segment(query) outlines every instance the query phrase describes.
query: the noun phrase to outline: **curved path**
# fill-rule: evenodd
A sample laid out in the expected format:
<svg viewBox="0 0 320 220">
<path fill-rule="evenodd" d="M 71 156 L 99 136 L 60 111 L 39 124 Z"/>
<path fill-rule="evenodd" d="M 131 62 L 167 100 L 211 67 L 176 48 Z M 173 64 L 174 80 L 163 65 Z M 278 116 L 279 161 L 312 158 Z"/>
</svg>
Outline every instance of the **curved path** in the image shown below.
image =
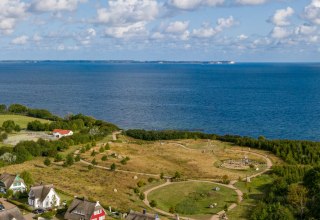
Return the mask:
<svg viewBox="0 0 320 220">
<path fill-rule="evenodd" d="M 148 194 L 153 191 L 158 189 L 172 184 L 176 184 L 181 182 L 170 182 L 169 180 L 172 177 L 166 176 L 164 178 L 168 179 L 165 183 L 154 187 L 145 191 L 145 198 L 143 201 L 146 205 L 155 211 L 164 215 L 168 216 L 175 217 L 175 215 L 164 211 L 154 207 L 151 207 L 148 200 Z M 227 151 L 240 152 L 250 154 L 261 157 L 266 161 L 267 165 L 266 169 L 258 173 L 249 176 L 250 179 L 261 175 L 269 171 L 273 165 L 271 160 L 266 155 L 259 153 L 245 150 L 229 149 Z M 194 180 L 190 179 L 185 182 L 204 182 L 211 183 L 227 187 L 234 190 L 237 194 L 239 203 L 243 200 L 243 192 L 234 186 L 239 180 L 234 180 L 229 183 L 231 184 L 223 184 L 218 182 L 202 180 Z M 159 177 L 159 174 L 155 174 L 131 171 L 116 169 L 115 172 L 130 173 L 130 174 L 150 176 L 155 177 Z M 211 216 L 210 220 L 219 220 L 221 215 L 222 215 L 226 212 L 223 210 Z M 168 143 L 177 145 L 187 150 L 197 150 L 195 149 L 189 148 L 182 144 L 178 143 L 170 142 L 166 142 Z M 97 165 L 93 165 L 94 167 L 106 170 L 112 170 L 108 167 L 106 167 Z M 237 203 L 232 203 L 228 208 L 229 211 L 237 207 Z M 116 135 L 122 133 L 121 132 L 115 132 L 112 134 L 113 140 L 117 140 Z M 81 159 L 80 162 L 87 165 L 92 165 L 92 163 Z M 191 218 L 181 216 L 180 219 L 191 220 L 196 220 Z M 79 154 L 79 149 L 73 154 Z M 247 180 L 244 177 L 243 180 Z"/>
<path fill-rule="evenodd" d="M 261 157 L 266 160 L 267 165 L 266 169 L 258 173 L 249 176 L 250 179 L 261 175 L 265 173 L 270 170 L 272 166 L 272 162 L 267 156 L 260 153 L 243 150 L 237 150 L 233 149 L 235 150 L 227 150 L 230 151 L 243 152 Z M 243 192 L 239 189 L 234 186 L 238 181 L 238 180 L 231 181 L 228 185 L 212 181 L 196 180 L 189 180 L 186 182 L 207 182 L 215 184 L 224 186 L 234 190 L 237 194 L 239 203 L 243 200 Z M 169 216 L 174 217 L 174 215 L 172 214 L 156 208 L 152 208 L 149 203 L 148 198 L 148 194 L 153 191 L 158 189 L 169 185 L 174 183 L 167 181 L 167 182 L 161 185 L 151 188 L 144 192 L 145 196 L 145 200 L 143 201 L 146 205 L 154 210 L 159 213 Z M 222 215 L 226 212 L 223 210 L 211 216 L 210 220 L 219 220 L 221 215 Z M 190 150 L 197 150 L 186 147 L 185 145 L 178 143 L 174 143 L 177 145 L 185 149 Z M 237 203 L 232 203 L 228 208 L 228 210 L 231 210 L 237 207 Z M 179 217 L 182 219 L 187 219 L 191 220 L 191 218 L 187 217 Z M 242 179 L 246 181 L 246 178 Z M 175 182 L 178 183 L 180 182 Z"/>
</svg>

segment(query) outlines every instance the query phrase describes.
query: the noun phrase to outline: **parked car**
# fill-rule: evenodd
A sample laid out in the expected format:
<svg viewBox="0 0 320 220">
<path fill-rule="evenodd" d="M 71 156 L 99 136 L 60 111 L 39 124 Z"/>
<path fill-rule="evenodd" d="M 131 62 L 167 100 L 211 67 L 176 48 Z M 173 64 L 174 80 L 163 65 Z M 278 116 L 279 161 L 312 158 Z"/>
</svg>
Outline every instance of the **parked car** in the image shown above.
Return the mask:
<svg viewBox="0 0 320 220">
<path fill-rule="evenodd" d="M 32 211 L 34 212 L 32 213 L 37 214 L 42 214 L 46 211 L 43 209 L 39 208 Z"/>
</svg>

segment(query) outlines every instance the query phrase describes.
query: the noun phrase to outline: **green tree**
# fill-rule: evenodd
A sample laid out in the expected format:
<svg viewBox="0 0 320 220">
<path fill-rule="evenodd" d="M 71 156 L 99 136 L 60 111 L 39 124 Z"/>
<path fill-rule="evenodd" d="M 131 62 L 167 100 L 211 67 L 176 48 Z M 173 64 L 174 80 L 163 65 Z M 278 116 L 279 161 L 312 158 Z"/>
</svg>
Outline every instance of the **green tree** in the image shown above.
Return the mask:
<svg viewBox="0 0 320 220">
<path fill-rule="evenodd" d="M 102 153 L 106 150 L 105 149 L 102 145 L 99 149 L 99 152 Z"/>
<path fill-rule="evenodd" d="M 0 113 L 5 113 L 7 110 L 7 108 L 5 104 L 0 104 Z"/>
<path fill-rule="evenodd" d="M 97 163 L 95 158 L 91 161 L 92 165 L 97 165 L 99 163 Z"/>
<path fill-rule="evenodd" d="M 13 104 L 9 106 L 8 111 L 14 113 L 23 114 L 27 113 L 28 109 L 27 107 L 20 104 Z"/>
<path fill-rule="evenodd" d="M 77 154 L 74 160 L 76 161 L 74 162 L 78 162 L 82 159 L 81 158 L 79 154 Z"/>
<path fill-rule="evenodd" d="M 34 184 L 34 181 L 30 172 L 26 171 L 23 171 L 20 175 L 19 174 L 20 178 L 22 178 L 27 186 L 29 187 Z"/>
<path fill-rule="evenodd" d="M 108 159 L 107 155 L 103 155 L 105 156 L 102 156 L 101 160 L 104 161 L 106 161 Z"/>
<path fill-rule="evenodd" d="M 308 192 L 306 188 L 302 185 L 297 184 L 293 184 L 289 186 L 288 190 L 288 194 L 287 198 L 289 203 L 297 210 L 300 216 L 300 219 L 302 219 L 305 212 L 306 207 L 308 199 L 307 192 Z"/>
<path fill-rule="evenodd" d="M 144 200 L 145 198 L 145 194 L 141 192 L 139 195 L 140 200 Z"/>
<path fill-rule="evenodd" d="M 73 154 L 68 154 L 64 163 L 64 165 L 65 167 L 70 166 L 72 166 L 74 163 L 74 159 Z"/>
<path fill-rule="evenodd" d="M 110 145 L 107 143 L 105 146 L 105 150 L 110 150 Z"/>
<path fill-rule="evenodd" d="M 46 159 L 45 157 L 44 164 L 44 165 L 49 166 L 51 165 L 51 160 L 47 157 Z"/>
<path fill-rule="evenodd" d="M 8 120 L 3 122 L 2 127 L 7 133 L 11 133 L 12 132 L 16 129 L 16 125 L 14 121 L 12 120 Z"/>
<path fill-rule="evenodd" d="M 267 204 L 263 203 L 259 203 L 253 210 L 253 211 L 250 217 L 251 220 L 269 220 L 273 219 L 280 220 L 293 220 L 295 219 L 293 215 L 289 209 L 283 206 L 278 203 Z"/>
<path fill-rule="evenodd" d="M 157 202 L 155 200 L 151 200 L 149 204 L 150 204 L 150 206 L 154 208 L 155 207 L 157 206 Z"/>
<path fill-rule="evenodd" d="M 110 167 L 111 172 L 112 171 L 115 171 L 116 170 L 116 166 L 115 163 L 112 163 Z"/>
</svg>

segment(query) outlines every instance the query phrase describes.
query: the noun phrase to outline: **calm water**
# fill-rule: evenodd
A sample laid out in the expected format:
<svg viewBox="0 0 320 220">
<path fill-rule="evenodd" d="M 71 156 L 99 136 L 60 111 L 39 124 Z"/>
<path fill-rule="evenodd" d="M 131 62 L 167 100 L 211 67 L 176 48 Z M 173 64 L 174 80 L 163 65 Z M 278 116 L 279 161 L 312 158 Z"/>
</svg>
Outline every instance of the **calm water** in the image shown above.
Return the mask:
<svg viewBox="0 0 320 220">
<path fill-rule="evenodd" d="M 83 113 L 118 124 L 121 128 L 168 129 L 183 129 L 194 130 L 201 129 L 206 132 L 222 134 L 236 134 L 254 136 L 264 135 L 269 138 L 282 138 L 320 140 L 320 64 L 246 64 L 226 65 L 148 64 L 110 64 L 82 62 L 28 63 L 0 63 L 0 103 L 19 103 L 38 108 L 45 108 L 57 114 L 62 115 L 69 113 Z"/>
</svg>

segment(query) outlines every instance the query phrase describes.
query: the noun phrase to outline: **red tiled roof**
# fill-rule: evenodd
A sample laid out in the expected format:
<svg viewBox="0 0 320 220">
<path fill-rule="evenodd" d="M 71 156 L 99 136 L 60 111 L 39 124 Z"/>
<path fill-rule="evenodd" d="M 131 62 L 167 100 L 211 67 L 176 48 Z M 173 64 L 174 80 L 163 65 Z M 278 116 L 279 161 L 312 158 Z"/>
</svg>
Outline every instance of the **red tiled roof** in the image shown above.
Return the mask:
<svg viewBox="0 0 320 220">
<path fill-rule="evenodd" d="M 54 128 L 53 133 L 58 133 L 62 135 L 65 135 L 70 133 L 72 131 L 68 130 L 59 129 L 55 129 Z"/>
</svg>

